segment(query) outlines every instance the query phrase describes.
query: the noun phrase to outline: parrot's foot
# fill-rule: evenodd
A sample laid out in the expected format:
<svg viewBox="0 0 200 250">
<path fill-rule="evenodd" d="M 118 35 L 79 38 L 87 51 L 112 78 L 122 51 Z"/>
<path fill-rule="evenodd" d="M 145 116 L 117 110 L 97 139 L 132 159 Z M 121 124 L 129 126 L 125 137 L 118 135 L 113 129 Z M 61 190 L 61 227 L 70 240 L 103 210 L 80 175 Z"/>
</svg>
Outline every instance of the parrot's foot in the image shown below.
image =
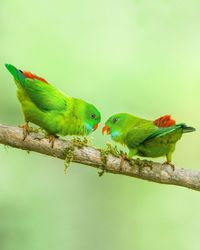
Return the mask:
<svg viewBox="0 0 200 250">
<path fill-rule="evenodd" d="M 171 166 L 171 167 L 174 172 L 175 168 L 175 164 L 174 166 L 170 161 L 166 161 L 161 165 L 167 165 Z"/>
<path fill-rule="evenodd" d="M 31 129 L 28 124 L 28 122 L 25 123 L 25 124 L 18 126 L 23 129 L 23 141 L 24 141 L 31 131 Z"/>
<path fill-rule="evenodd" d="M 54 146 L 55 139 L 59 137 L 58 136 L 50 134 L 48 134 L 49 143 L 51 144 L 51 148 L 55 147 Z"/>
</svg>

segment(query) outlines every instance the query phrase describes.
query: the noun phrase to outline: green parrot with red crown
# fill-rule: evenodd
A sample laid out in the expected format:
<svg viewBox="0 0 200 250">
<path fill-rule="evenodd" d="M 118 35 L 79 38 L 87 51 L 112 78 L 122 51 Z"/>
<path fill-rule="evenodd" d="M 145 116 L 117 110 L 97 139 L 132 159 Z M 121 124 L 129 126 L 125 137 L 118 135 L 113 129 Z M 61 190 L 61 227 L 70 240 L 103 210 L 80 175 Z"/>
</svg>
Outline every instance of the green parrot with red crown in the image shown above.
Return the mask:
<svg viewBox="0 0 200 250">
<path fill-rule="evenodd" d="M 24 139 L 25 139 L 30 130 L 28 123 L 31 122 L 43 128 L 49 135 L 49 139 L 53 146 L 55 138 L 58 135 L 66 136 L 69 135 L 77 135 L 84 136 L 96 130 L 101 119 L 101 114 L 95 106 L 83 100 L 66 95 L 57 89 L 43 78 L 29 72 L 20 70 L 10 64 L 5 65 L 14 78 L 17 88 L 17 96 L 21 104 L 26 124 L 23 125 L 24 133 Z"/>
<path fill-rule="evenodd" d="M 172 119 L 170 115 L 166 115 L 159 118 L 153 121 L 140 118 L 127 113 L 120 113 L 112 116 L 106 121 L 105 125 L 102 130 L 102 133 L 106 133 L 111 136 L 112 140 L 128 147 L 129 151 L 128 158 L 131 158 L 136 155 L 146 157 L 155 157 L 166 156 L 167 161 L 165 163 L 169 164 L 173 167 L 172 160 L 172 155 L 175 149 L 177 141 L 181 139 L 183 133 L 186 133 L 195 131 L 195 128 L 188 126 L 184 123 L 176 124 L 175 120 Z"/>
</svg>

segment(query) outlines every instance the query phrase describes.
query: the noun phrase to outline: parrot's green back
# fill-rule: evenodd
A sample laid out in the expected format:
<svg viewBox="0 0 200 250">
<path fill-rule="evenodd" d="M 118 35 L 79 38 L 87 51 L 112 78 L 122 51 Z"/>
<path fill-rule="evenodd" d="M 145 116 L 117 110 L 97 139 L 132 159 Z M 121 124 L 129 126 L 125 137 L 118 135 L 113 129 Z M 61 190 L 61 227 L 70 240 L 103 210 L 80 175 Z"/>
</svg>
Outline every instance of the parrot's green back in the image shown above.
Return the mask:
<svg viewBox="0 0 200 250">
<path fill-rule="evenodd" d="M 139 118 L 126 113 L 122 113 L 110 117 L 106 123 L 106 127 L 108 127 L 111 135 L 111 138 L 116 141 L 127 146 L 129 149 L 129 157 L 136 155 L 147 157 L 158 157 L 166 155 L 168 160 L 171 161 L 171 155 L 175 149 L 175 146 L 177 142 L 181 137 L 183 133 L 191 132 L 195 130 L 193 127 L 189 127 L 184 124 L 175 124 L 175 121 L 168 116 L 164 116 L 155 121 L 152 121 Z"/>
<path fill-rule="evenodd" d="M 50 84 L 44 79 L 28 72 L 23 72 L 17 69 L 13 66 L 9 64 L 6 64 L 6 67 L 13 76 L 18 88 L 17 95 L 22 107 L 26 122 L 31 122 L 38 125 L 44 129 L 50 134 L 57 135 L 55 134 L 66 135 L 86 135 L 92 131 L 94 125 L 99 123 L 100 119 L 100 113 L 93 105 L 86 102 L 80 99 L 73 98 L 65 95 Z M 95 113 L 97 119 L 95 120 L 87 116 L 88 112 Z"/>
</svg>

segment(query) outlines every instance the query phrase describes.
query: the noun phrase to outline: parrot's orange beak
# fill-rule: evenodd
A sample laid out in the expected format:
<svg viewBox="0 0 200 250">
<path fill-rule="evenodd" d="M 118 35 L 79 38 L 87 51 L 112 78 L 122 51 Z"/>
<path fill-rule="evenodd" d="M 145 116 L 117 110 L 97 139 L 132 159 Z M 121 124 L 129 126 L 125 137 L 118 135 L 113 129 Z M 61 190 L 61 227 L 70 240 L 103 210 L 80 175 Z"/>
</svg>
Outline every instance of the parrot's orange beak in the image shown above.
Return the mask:
<svg viewBox="0 0 200 250">
<path fill-rule="evenodd" d="M 95 124 L 93 128 L 93 132 L 98 128 L 98 124 Z"/>
<path fill-rule="evenodd" d="M 104 126 L 102 129 L 102 134 L 104 134 L 106 132 L 108 136 L 110 133 L 110 128 L 105 125 Z"/>
</svg>

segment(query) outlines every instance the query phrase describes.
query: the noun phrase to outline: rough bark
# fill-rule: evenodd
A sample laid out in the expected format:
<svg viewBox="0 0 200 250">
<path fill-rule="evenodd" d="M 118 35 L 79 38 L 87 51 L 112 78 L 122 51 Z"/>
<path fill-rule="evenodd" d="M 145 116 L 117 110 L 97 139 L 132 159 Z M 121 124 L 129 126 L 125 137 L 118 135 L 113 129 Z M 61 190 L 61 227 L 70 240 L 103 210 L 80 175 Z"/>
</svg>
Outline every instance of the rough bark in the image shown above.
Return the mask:
<svg viewBox="0 0 200 250">
<path fill-rule="evenodd" d="M 56 138 L 53 149 L 47 138 L 46 139 L 43 134 L 32 132 L 23 142 L 23 131 L 21 128 L 8 126 L 0 124 L 0 143 L 6 145 L 24 150 L 33 151 L 43 154 L 62 159 L 65 159 L 66 165 L 71 161 L 97 168 L 101 169 L 105 169 L 106 172 L 117 174 L 125 175 L 138 178 L 163 184 L 168 184 L 181 186 L 200 191 L 200 172 L 198 171 L 180 168 L 175 167 L 174 172 L 171 166 L 162 164 L 155 162 L 137 159 L 130 162 L 125 160 L 124 164 L 120 164 L 122 159 L 114 153 L 114 155 L 108 152 L 109 150 L 95 148 L 79 141 L 73 140 L 65 140 L 57 139 Z"/>
</svg>

